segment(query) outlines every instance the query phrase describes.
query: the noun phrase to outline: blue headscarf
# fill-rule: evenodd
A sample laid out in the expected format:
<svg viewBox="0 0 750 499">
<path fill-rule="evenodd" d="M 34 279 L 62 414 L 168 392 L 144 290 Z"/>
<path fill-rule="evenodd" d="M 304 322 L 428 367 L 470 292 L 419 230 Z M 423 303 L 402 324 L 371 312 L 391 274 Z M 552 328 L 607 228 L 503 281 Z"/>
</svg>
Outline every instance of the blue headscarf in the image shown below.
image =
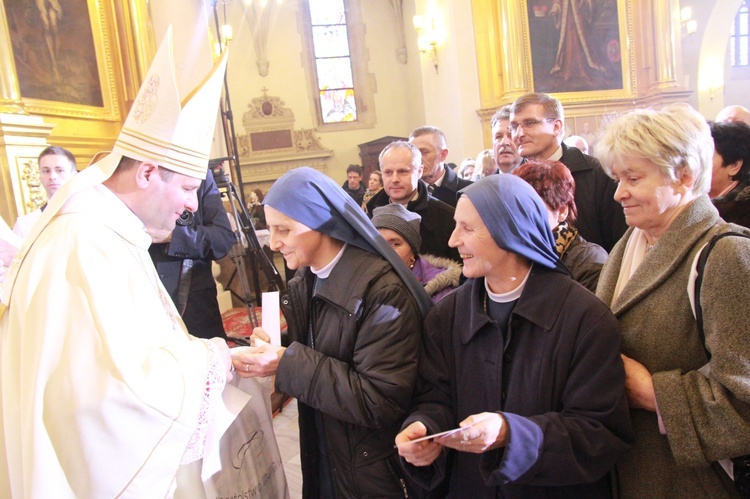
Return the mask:
<svg viewBox="0 0 750 499">
<path fill-rule="evenodd" d="M 568 274 L 567 270 L 559 261 L 552 232 L 549 225 L 547 212 L 544 203 L 532 187 L 524 180 L 514 175 L 498 174 L 485 177 L 458 192 L 467 196 L 476 209 L 497 245 L 504 250 L 523 256 L 542 266 Z"/>
<path fill-rule="evenodd" d="M 289 171 L 276 181 L 265 196 L 263 204 L 271 207 L 314 230 L 333 238 L 381 256 L 388 261 L 414 297 L 424 318 L 432 304 L 432 300 L 410 270 L 380 234 L 359 205 L 334 181 L 320 172 L 309 167 L 301 167 Z"/>
</svg>

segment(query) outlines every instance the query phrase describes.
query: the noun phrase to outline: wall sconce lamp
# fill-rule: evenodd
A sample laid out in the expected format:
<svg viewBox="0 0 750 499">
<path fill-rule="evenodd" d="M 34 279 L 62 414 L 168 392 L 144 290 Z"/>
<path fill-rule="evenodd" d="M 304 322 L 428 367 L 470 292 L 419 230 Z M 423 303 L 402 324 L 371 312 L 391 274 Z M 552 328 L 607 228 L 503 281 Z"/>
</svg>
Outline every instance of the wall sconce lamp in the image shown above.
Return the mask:
<svg viewBox="0 0 750 499">
<path fill-rule="evenodd" d="M 686 35 L 692 35 L 696 33 L 698 25 L 697 20 L 692 19 L 692 11 L 691 7 L 685 7 L 681 9 L 680 14 L 681 27 Z"/>
<path fill-rule="evenodd" d="M 723 92 L 723 82 L 719 80 L 716 80 L 710 83 L 708 90 L 709 98 L 712 102 L 715 97 Z"/>
<path fill-rule="evenodd" d="M 214 53 L 215 59 L 219 57 L 225 48 L 233 38 L 233 30 L 231 24 L 224 24 L 219 27 L 220 39 L 214 42 Z"/>
<path fill-rule="evenodd" d="M 423 16 L 417 15 L 413 17 L 413 25 L 418 34 L 418 47 L 421 53 L 427 55 L 433 64 L 437 75 L 438 72 L 438 57 L 437 48 L 442 39 L 440 30 L 436 28 L 436 21 L 434 17 L 430 16 Z"/>
</svg>

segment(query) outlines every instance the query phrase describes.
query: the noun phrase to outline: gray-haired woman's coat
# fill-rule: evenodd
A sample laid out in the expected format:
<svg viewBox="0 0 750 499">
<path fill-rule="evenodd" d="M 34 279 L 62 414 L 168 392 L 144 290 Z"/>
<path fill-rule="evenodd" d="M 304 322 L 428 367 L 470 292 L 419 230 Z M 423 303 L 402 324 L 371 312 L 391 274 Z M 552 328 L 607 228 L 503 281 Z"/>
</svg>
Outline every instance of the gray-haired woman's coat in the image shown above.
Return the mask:
<svg viewBox="0 0 750 499">
<path fill-rule="evenodd" d="M 705 350 L 691 309 L 687 292 L 689 274 L 696 255 L 715 233 L 731 230 L 749 232 L 744 228 L 724 223 L 706 195 L 687 205 L 645 258 L 612 306 L 612 310 L 621 324 L 623 353 L 642 363 L 652 373 L 657 404 L 666 429 L 666 436 L 660 433 L 656 413 L 640 410 L 630 410 L 636 437 L 635 447 L 617 464 L 615 494 L 624 497 L 723 497 L 735 495 L 733 484 L 715 461 L 726 458 L 750 453 L 750 314 L 747 309 L 750 296 L 750 240 L 738 237 L 723 238 L 714 248 L 706 265 L 701 297 L 704 314 Z M 626 244 L 633 232 L 630 228 L 613 249 L 601 273 L 597 295 L 611 305 Z M 707 361 L 706 349 L 711 352 L 711 374 L 707 377 L 698 371 Z"/>
</svg>

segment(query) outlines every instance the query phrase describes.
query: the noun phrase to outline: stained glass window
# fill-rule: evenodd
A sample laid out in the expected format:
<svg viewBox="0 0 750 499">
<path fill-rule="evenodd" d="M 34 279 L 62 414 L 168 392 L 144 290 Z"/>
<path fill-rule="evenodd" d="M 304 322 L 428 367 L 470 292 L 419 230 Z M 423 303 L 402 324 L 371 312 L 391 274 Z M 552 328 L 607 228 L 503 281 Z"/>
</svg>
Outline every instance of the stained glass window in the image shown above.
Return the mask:
<svg viewBox="0 0 750 499">
<path fill-rule="evenodd" d="M 357 112 L 346 19 L 346 12 L 344 0 L 308 0 L 312 29 L 312 35 L 322 122 L 329 123 L 351 122 L 357 120 Z"/>
<path fill-rule="evenodd" d="M 735 67 L 750 66 L 750 60 L 748 48 L 750 47 L 750 10 L 748 7 L 747 1 L 743 1 L 730 28 L 730 57 L 731 65 Z"/>
</svg>

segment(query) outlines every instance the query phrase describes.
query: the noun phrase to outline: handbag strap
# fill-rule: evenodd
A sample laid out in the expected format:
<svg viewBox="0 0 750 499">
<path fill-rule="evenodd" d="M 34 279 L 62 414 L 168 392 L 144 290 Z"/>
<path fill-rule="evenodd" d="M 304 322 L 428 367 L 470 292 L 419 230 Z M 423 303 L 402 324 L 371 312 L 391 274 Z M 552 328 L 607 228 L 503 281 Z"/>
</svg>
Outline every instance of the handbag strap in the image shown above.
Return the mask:
<svg viewBox="0 0 750 499">
<path fill-rule="evenodd" d="M 701 340 L 705 347 L 705 335 L 703 327 L 703 319 L 702 308 L 700 298 L 700 293 L 704 272 L 705 264 L 712 249 L 719 240 L 728 236 L 735 236 L 744 237 L 750 239 L 750 235 L 738 232 L 729 231 L 713 236 L 709 243 L 704 246 L 699 255 L 696 266 L 696 277 L 694 285 L 694 302 L 695 316 Z M 706 354 L 710 360 L 710 353 L 706 348 Z"/>
</svg>

